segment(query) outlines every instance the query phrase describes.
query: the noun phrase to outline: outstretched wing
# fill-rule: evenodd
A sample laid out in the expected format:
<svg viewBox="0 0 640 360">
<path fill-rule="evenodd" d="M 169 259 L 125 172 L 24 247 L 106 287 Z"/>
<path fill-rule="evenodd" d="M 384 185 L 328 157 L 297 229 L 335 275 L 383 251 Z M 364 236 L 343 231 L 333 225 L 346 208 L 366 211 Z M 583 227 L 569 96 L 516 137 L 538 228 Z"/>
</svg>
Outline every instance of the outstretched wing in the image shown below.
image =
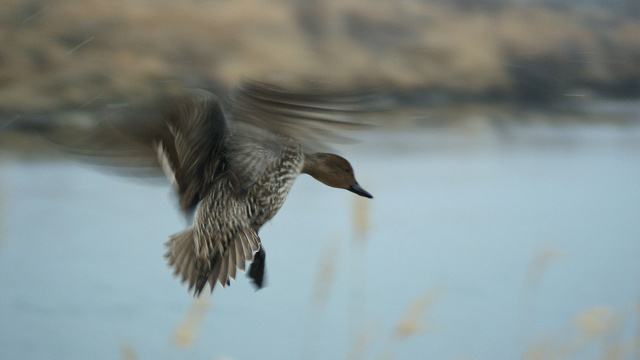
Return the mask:
<svg viewBox="0 0 640 360">
<path fill-rule="evenodd" d="M 266 168 L 268 164 L 279 156 L 283 146 L 281 135 L 295 138 L 302 146 L 305 152 L 326 151 L 329 143 L 347 143 L 353 140 L 343 134 L 349 130 L 359 130 L 372 125 L 362 120 L 364 113 L 370 112 L 375 99 L 380 93 L 375 92 L 309 93 L 298 93 L 284 90 L 277 87 L 249 80 L 243 80 L 230 94 L 228 103 L 229 131 L 231 138 L 228 142 L 229 150 L 229 167 L 245 188 L 253 184 Z"/>
<path fill-rule="evenodd" d="M 270 163 L 279 157 L 283 146 L 282 135 L 292 137 L 299 141 L 305 152 L 326 151 L 328 143 L 342 143 L 351 140 L 344 135 L 345 131 L 361 129 L 371 125 L 360 120 L 362 114 L 382 109 L 375 101 L 381 92 L 349 92 L 328 94 L 316 93 L 296 93 L 254 81 L 244 80 L 230 93 L 226 119 L 221 104 L 214 94 L 204 90 L 192 90 L 179 97 L 152 104 L 142 109 L 129 108 L 119 109 L 100 122 L 95 131 L 78 133 L 50 139 L 65 151 L 84 158 L 91 162 L 109 166 L 117 170 L 128 169 L 135 175 L 165 173 L 178 190 L 182 209 L 190 214 L 216 178 L 224 173 L 233 177 L 237 184 L 246 189 L 254 183 Z"/>
<path fill-rule="evenodd" d="M 160 162 L 168 177 L 173 181 L 179 191 L 181 207 L 186 211 L 192 210 L 202 198 L 210 186 L 212 181 L 224 171 L 224 148 L 226 132 L 226 120 L 220 104 L 214 94 L 204 90 L 192 90 L 172 108 L 165 114 L 165 125 L 163 131 L 153 139 L 157 147 Z"/>
<path fill-rule="evenodd" d="M 104 119 L 92 131 L 77 131 L 49 136 L 48 140 L 55 144 L 65 152 L 86 161 L 115 169 L 120 172 L 130 170 L 134 175 L 149 174 L 155 176 L 165 174 L 175 186 L 178 192 L 182 209 L 190 214 L 206 192 L 211 183 L 224 169 L 224 145 L 227 132 L 226 122 L 221 105 L 215 95 L 205 90 L 192 90 L 179 97 L 173 98 L 141 108 L 126 108 Z"/>
</svg>

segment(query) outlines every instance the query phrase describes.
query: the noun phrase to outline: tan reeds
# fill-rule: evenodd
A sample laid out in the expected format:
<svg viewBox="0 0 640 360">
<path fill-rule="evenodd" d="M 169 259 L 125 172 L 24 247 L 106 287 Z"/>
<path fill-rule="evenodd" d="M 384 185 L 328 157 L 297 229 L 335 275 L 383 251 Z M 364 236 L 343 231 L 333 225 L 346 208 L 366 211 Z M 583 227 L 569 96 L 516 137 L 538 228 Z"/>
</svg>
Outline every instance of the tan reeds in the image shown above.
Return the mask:
<svg viewBox="0 0 640 360">
<path fill-rule="evenodd" d="M 551 248 L 547 248 L 539 251 L 531 260 L 525 279 L 525 288 L 534 291 L 538 291 L 545 271 L 552 262 L 563 257 L 564 254 Z"/>
<path fill-rule="evenodd" d="M 375 323 L 367 323 L 362 326 L 356 336 L 355 341 L 351 344 L 346 358 L 350 360 L 357 359 L 363 359 L 370 352 L 382 333 L 382 329 L 380 325 Z"/>
<path fill-rule="evenodd" d="M 575 324 L 578 330 L 580 331 L 589 338 L 608 334 L 616 330 L 620 325 L 621 319 L 617 316 L 612 308 L 608 307 L 594 307 L 578 315 L 575 320 Z"/>
<path fill-rule="evenodd" d="M 335 280 L 335 276 L 337 269 L 341 246 L 339 241 L 333 240 L 329 240 L 324 245 L 319 257 L 317 271 L 312 291 L 311 302 L 314 307 L 322 308 L 325 306 L 330 294 L 331 288 Z"/>
<path fill-rule="evenodd" d="M 127 343 L 124 343 L 120 345 L 120 349 L 121 359 L 124 360 L 137 360 L 138 358 L 137 354 L 133 346 Z"/>
<path fill-rule="evenodd" d="M 407 338 L 429 329 L 424 323 L 424 319 L 429 309 L 431 308 L 440 295 L 440 291 L 433 291 L 435 292 L 426 293 L 414 299 L 410 305 L 408 306 L 400 320 L 397 324 L 394 331 L 394 336 L 401 339 L 403 338 Z"/>
<path fill-rule="evenodd" d="M 355 232 L 354 241 L 365 241 L 368 234 L 370 230 L 371 226 L 369 218 L 369 209 L 371 200 L 366 198 L 360 197 L 355 197 L 353 204 L 353 227 Z"/>
<path fill-rule="evenodd" d="M 176 328 L 173 337 L 173 344 L 182 348 L 188 348 L 193 345 L 199 328 L 204 319 L 209 308 L 209 296 L 202 296 L 193 300 L 192 305 L 184 319 L 181 322 Z"/>
<path fill-rule="evenodd" d="M 427 331 L 435 329 L 435 324 L 429 322 L 425 324 L 425 319 L 428 311 L 432 308 L 434 303 L 439 299 L 442 293 L 442 289 L 435 289 L 418 296 L 408 305 L 399 320 L 394 327 L 383 349 L 377 359 L 395 359 L 398 351 L 403 342 L 414 336 Z"/>
<path fill-rule="evenodd" d="M 391 85 L 405 89 L 440 89 L 446 92 L 480 95 L 495 91 L 512 91 L 520 79 L 513 73 L 519 69 L 542 72 L 543 79 L 556 74 L 578 86 L 587 82 L 606 84 L 637 75 L 640 64 L 635 60 L 640 50 L 640 26 L 636 19 L 609 13 L 572 9 L 561 10 L 534 6 L 509 6 L 493 11 L 460 11 L 451 6 L 431 1 L 331 1 L 315 2 L 317 7 L 305 15 L 304 1 L 184 1 L 178 2 L 85 1 L 61 0 L 54 2 L 0 0 L 0 33 L 4 34 L 0 78 L 5 85 L 0 91 L 0 107 L 6 112 L 45 111 L 82 105 L 104 91 L 106 97 L 153 99 L 182 87 L 202 84 L 231 86 L 242 76 L 300 87 L 309 85 L 309 79 L 320 79 L 334 86 L 348 88 L 370 85 Z M 325 37 L 322 46 L 313 46 L 313 37 Z"/>
<path fill-rule="evenodd" d="M 317 352 L 317 340 L 320 336 L 322 320 L 327 302 L 330 296 L 332 286 L 335 280 L 340 252 L 341 246 L 339 239 L 335 237 L 327 241 L 324 245 L 319 256 L 317 267 L 317 271 L 311 294 L 309 310 L 307 317 L 307 324 L 305 328 L 306 333 L 303 342 L 302 355 L 301 359 L 315 359 Z"/>
<path fill-rule="evenodd" d="M 525 359 L 541 359 L 547 356 L 544 349 L 538 347 L 540 346 L 531 347 L 530 343 L 532 335 L 531 331 L 535 321 L 535 309 L 540 288 L 541 283 L 545 272 L 551 263 L 564 255 L 560 252 L 555 250 L 549 246 L 537 251 L 531 259 L 525 276 L 520 304 L 520 308 L 517 322 L 515 326 L 516 330 L 514 339 L 516 347 Z"/>
<path fill-rule="evenodd" d="M 624 323 L 623 317 L 611 307 L 598 306 L 584 311 L 576 316 L 570 329 L 566 334 L 549 336 L 528 349 L 522 358 L 529 360 L 567 360 L 580 359 L 617 360 L 636 358 L 632 357 L 634 345 L 632 341 L 623 340 L 622 331 Z M 590 354 L 586 358 L 585 354 Z"/>
<path fill-rule="evenodd" d="M 348 334 L 349 338 L 347 354 L 347 358 L 352 360 L 361 359 L 364 355 L 366 351 L 363 344 L 364 339 L 362 330 L 366 325 L 366 299 L 365 295 L 366 291 L 366 251 L 367 239 L 370 228 L 369 213 L 370 199 L 358 197 L 354 197 L 352 208 L 352 218 L 353 234 L 349 254 L 349 287 L 348 291 L 349 321 L 349 329 Z"/>
</svg>

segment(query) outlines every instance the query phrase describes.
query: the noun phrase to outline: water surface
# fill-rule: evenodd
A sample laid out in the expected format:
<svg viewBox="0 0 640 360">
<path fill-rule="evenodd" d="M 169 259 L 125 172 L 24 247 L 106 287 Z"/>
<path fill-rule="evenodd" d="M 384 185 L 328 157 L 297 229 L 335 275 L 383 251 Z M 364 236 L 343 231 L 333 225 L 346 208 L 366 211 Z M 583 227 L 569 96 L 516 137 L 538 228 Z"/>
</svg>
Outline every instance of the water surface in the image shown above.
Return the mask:
<svg viewBox="0 0 640 360">
<path fill-rule="evenodd" d="M 132 352 L 142 359 L 232 359 L 357 358 L 352 342 L 356 334 L 365 333 L 364 358 L 391 357 L 401 359 L 435 358 L 520 359 L 527 348 L 549 349 L 581 339 L 591 339 L 565 358 L 595 359 L 607 344 L 628 350 L 635 336 L 640 278 L 640 131 L 637 127 L 524 125 L 503 127 L 480 124 L 460 128 L 420 128 L 367 134 L 365 143 L 341 149 L 353 164 L 360 183 L 376 197 L 372 200 L 356 199 L 353 194 L 323 186 L 305 175 L 297 181 L 282 211 L 260 232 L 267 254 L 267 288 L 255 293 L 243 275 L 227 289 L 215 289 L 189 348 L 176 347 L 175 334 L 192 307 L 192 298 L 171 274 L 162 258 L 165 239 L 186 226 L 168 187 L 107 175 L 87 166 L 63 161 L 24 161 L 4 153 L 0 165 L 0 318 L 0 359 L 115 359 Z M 421 300 L 429 305 L 409 316 L 423 323 L 422 331 L 413 333 L 406 322 L 404 337 L 393 334 L 410 304 Z M 354 218 L 354 207 L 370 222 L 359 236 Z M 328 294 L 326 301 L 313 295 L 316 287 Z M 317 281 L 319 269 L 329 280 Z M 325 274 L 334 266 L 335 277 Z"/>
</svg>

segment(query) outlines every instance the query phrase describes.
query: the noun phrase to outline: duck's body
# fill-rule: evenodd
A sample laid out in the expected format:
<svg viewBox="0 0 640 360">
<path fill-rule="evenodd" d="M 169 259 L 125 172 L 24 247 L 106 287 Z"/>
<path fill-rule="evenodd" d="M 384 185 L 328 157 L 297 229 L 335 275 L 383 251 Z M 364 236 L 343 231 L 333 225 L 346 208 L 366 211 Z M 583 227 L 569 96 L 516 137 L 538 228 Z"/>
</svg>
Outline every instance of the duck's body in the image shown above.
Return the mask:
<svg viewBox="0 0 640 360">
<path fill-rule="evenodd" d="M 348 97 L 319 96 L 290 93 L 259 83 L 245 81 L 232 93 L 225 112 L 215 95 L 205 90 L 193 90 L 181 98 L 166 104 L 158 114 L 107 127 L 138 144 L 134 146 L 128 141 L 115 149 L 111 142 L 107 142 L 111 159 L 135 158 L 144 161 L 144 166 L 160 166 L 176 188 L 182 210 L 189 215 L 196 211 L 192 227 L 170 238 L 166 255 L 168 263 L 198 297 L 208 281 L 212 291 L 218 280 L 224 287 L 236 274 L 236 268 L 245 269 L 245 262 L 252 262 L 249 274 L 259 289 L 263 283 L 265 254 L 258 233 L 259 229 L 280 210 L 297 176 L 305 172 L 328 186 L 347 189 L 361 196 L 372 197 L 356 183 L 352 167 L 347 160 L 337 155 L 311 151 L 334 138 L 332 131 L 337 127 L 353 127 L 349 113 L 353 111 Z M 99 134 L 79 147 L 92 155 L 102 155 L 96 144 L 106 141 L 104 134 Z"/>
<path fill-rule="evenodd" d="M 252 263 L 250 275 L 259 289 L 263 284 L 265 254 L 260 242 L 258 232 L 261 226 L 273 218 L 283 205 L 294 182 L 304 167 L 304 155 L 301 145 L 294 139 L 289 137 L 282 140 L 288 143 L 278 158 L 274 159 L 252 185 L 247 189 L 243 188 L 232 173 L 223 174 L 214 182 L 197 209 L 193 227 L 172 237 L 167 244 L 169 250 L 166 255 L 170 266 L 175 267 L 175 273 L 195 289 L 195 295 L 199 294 L 207 282 L 212 290 L 218 280 L 223 286 L 236 277 L 236 267 L 245 270 L 245 260 Z"/>
</svg>

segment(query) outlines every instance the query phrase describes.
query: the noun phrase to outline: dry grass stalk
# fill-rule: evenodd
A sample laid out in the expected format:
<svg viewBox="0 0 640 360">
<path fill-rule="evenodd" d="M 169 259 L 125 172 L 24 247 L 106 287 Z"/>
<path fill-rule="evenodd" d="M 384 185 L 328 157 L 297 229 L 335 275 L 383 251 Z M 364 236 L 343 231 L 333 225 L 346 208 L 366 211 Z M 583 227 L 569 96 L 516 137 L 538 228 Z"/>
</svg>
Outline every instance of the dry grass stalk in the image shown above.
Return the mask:
<svg viewBox="0 0 640 360">
<path fill-rule="evenodd" d="M 546 360 L 551 358 L 550 354 L 549 353 L 549 347 L 541 344 L 528 348 L 523 357 L 524 360 Z"/>
<path fill-rule="evenodd" d="M 370 199 L 368 199 L 361 197 L 355 197 L 353 204 L 353 223 L 356 236 L 353 240 L 359 240 L 364 242 L 366 239 L 371 227 L 370 225 L 369 214 Z"/>
<path fill-rule="evenodd" d="M 303 341 L 302 352 L 302 359 L 315 359 L 317 351 L 322 319 L 325 307 L 330 295 L 332 285 L 335 279 L 340 249 L 340 242 L 335 238 L 326 242 L 319 256 L 317 268 L 317 272 L 311 295 L 309 312 L 305 329 L 305 337 Z"/>
<path fill-rule="evenodd" d="M 135 360 L 139 359 L 133 347 L 129 344 L 124 343 L 126 344 L 121 344 L 120 349 L 121 356 L 122 360 Z"/>
<path fill-rule="evenodd" d="M 361 329 L 365 326 L 365 319 L 366 315 L 365 306 L 365 293 L 367 276 L 365 271 L 366 265 L 366 242 L 368 234 L 370 230 L 369 213 L 369 205 L 370 199 L 356 197 L 353 203 L 353 235 L 350 249 L 349 268 L 349 340 L 348 359 L 361 359 L 365 351 L 362 348 L 362 333 Z"/>
<path fill-rule="evenodd" d="M 550 360 L 583 359 L 586 352 L 590 354 L 589 359 L 612 360 L 630 359 L 633 353 L 634 341 L 625 341 L 622 337 L 623 322 L 621 317 L 613 308 L 601 306 L 589 309 L 577 315 L 574 321 L 575 331 L 561 337 L 559 336 L 548 338 L 527 349 L 523 357 L 527 360 Z M 600 349 L 599 354 L 595 349 Z"/>
<path fill-rule="evenodd" d="M 398 338 L 407 338 L 423 331 L 427 329 L 423 322 L 426 313 L 440 296 L 440 291 L 432 291 L 432 292 L 422 295 L 413 300 L 413 301 L 407 308 L 401 319 L 397 324 L 393 335 Z"/>
<path fill-rule="evenodd" d="M 203 296 L 194 300 L 191 307 L 182 322 L 176 328 L 173 338 L 173 342 L 177 347 L 186 348 L 190 347 L 193 343 L 197 334 L 198 329 L 204 319 L 209 306 L 209 297 Z"/>
<path fill-rule="evenodd" d="M 630 353 L 627 348 L 618 344 L 612 344 L 606 348 L 602 355 L 599 359 L 606 360 L 621 360 L 626 358 Z"/>
<path fill-rule="evenodd" d="M 365 356 L 371 349 L 375 343 L 375 340 L 380 337 L 381 330 L 379 325 L 373 324 L 369 324 L 361 327 L 361 328 L 355 340 L 351 345 L 348 354 L 347 359 L 363 359 Z"/>
<path fill-rule="evenodd" d="M 340 250 L 340 242 L 335 240 L 331 240 L 326 242 L 320 254 L 318 264 L 317 272 L 312 291 L 312 303 L 317 306 L 322 307 L 325 305 L 329 298 L 331 287 L 335 279 L 335 278 Z"/>
<path fill-rule="evenodd" d="M 431 308 L 433 304 L 440 296 L 441 290 L 433 290 L 415 298 L 408 306 L 400 319 L 394 328 L 384 348 L 376 358 L 377 360 L 395 359 L 401 342 L 409 338 L 430 328 L 433 329 L 433 325 L 429 326 L 425 326 L 423 321 L 427 311 Z"/>
<path fill-rule="evenodd" d="M 559 252 L 552 249 L 547 249 L 538 252 L 533 258 L 529 266 L 525 280 L 525 285 L 529 290 L 534 291 L 538 290 L 545 271 L 552 262 L 563 257 L 565 255 L 561 252 Z"/>
<path fill-rule="evenodd" d="M 613 309 L 609 307 L 594 307 L 578 315 L 575 320 L 575 324 L 578 330 L 579 330 L 585 335 L 590 338 L 610 334 L 620 328 L 621 322 L 620 318 L 618 317 Z"/>
<path fill-rule="evenodd" d="M 562 253 L 552 249 L 548 248 L 538 251 L 532 258 L 529 264 L 523 285 L 524 289 L 522 295 L 519 318 L 516 327 L 515 340 L 518 348 L 523 350 L 523 357 L 526 359 L 537 359 L 541 356 L 548 358 L 550 357 L 544 352 L 549 350 L 547 346 L 542 347 L 538 345 L 532 347 L 529 343 L 531 335 L 530 330 L 533 326 L 535 319 L 535 308 L 537 297 L 542 279 L 546 270 L 551 262 L 562 257 Z"/>
</svg>

